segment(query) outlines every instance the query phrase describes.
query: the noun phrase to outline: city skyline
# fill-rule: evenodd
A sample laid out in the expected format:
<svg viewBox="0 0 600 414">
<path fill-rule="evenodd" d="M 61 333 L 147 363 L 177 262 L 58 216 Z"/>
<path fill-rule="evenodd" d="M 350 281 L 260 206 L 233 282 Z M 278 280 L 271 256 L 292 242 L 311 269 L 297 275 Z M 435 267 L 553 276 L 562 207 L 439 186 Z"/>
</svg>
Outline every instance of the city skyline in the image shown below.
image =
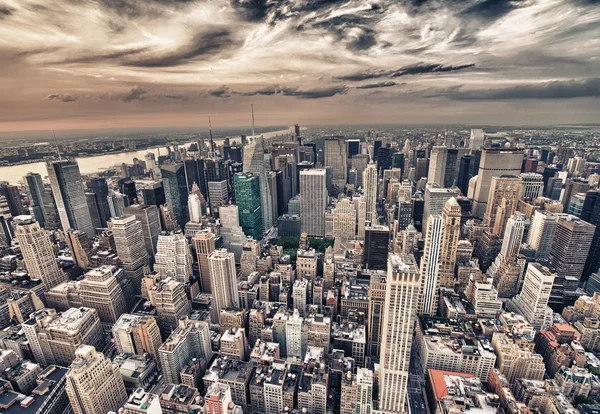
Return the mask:
<svg viewBox="0 0 600 414">
<path fill-rule="evenodd" d="M 209 114 L 220 127 L 249 124 L 248 105 L 255 103 L 259 125 L 290 124 L 400 123 L 460 123 L 527 124 L 587 123 L 596 121 L 600 83 L 596 55 L 599 50 L 600 10 L 589 0 L 523 2 L 495 0 L 453 2 L 451 6 L 438 1 L 383 1 L 370 3 L 353 0 L 335 2 L 321 1 L 150 1 L 133 0 L 77 3 L 4 0 L 0 5 L 1 69 L 0 131 L 188 126 L 202 125 Z"/>
</svg>

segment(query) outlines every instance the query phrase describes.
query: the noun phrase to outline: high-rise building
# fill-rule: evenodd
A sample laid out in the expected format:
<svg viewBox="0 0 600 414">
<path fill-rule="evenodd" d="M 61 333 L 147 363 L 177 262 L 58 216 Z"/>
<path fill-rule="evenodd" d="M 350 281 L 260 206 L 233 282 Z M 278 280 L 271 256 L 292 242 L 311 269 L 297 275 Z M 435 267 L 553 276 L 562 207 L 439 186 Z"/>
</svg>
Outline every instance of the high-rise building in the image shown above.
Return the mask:
<svg viewBox="0 0 600 414">
<path fill-rule="evenodd" d="M 131 279 L 135 291 L 139 293 L 141 290 L 141 280 L 148 265 L 148 256 L 143 232 L 141 222 L 133 216 L 112 218 L 108 223 L 109 227 L 112 231 L 117 252 L 119 256 L 125 272 L 125 276 Z"/>
<path fill-rule="evenodd" d="M 208 259 L 209 255 L 215 250 L 215 245 L 214 234 L 209 231 L 203 231 L 203 232 L 196 234 L 192 240 L 196 252 L 198 265 L 200 272 L 200 278 L 202 291 L 205 293 L 212 293 L 210 271 Z"/>
<path fill-rule="evenodd" d="M 188 315 L 191 310 L 191 304 L 187 297 L 185 286 L 181 283 L 172 278 L 167 278 L 163 279 L 154 275 L 150 275 L 144 279 L 148 298 L 152 306 L 156 307 L 157 321 L 163 337 L 168 336 L 173 330 L 177 328 L 180 319 Z"/>
<path fill-rule="evenodd" d="M 88 269 L 89 265 L 89 255 L 91 248 L 91 242 L 88 238 L 87 234 L 78 230 L 68 230 L 65 235 L 66 241 L 73 256 L 74 261 L 75 265 L 79 267 L 84 270 Z"/>
<path fill-rule="evenodd" d="M 484 225 L 489 226 L 491 233 L 496 236 L 503 236 L 507 220 L 515 213 L 517 204 L 521 197 L 523 190 L 523 183 L 521 178 L 517 176 L 503 175 L 492 177 L 489 191 L 489 195 L 485 214 L 483 218 Z"/>
<path fill-rule="evenodd" d="M 481 149 L 484 145 L 485 140 L 485 136 L 483 130 L 481 129 L 471 129 L 471 132 L 469 142 L 469 148 L 473 150 L 477 150 Z"/>
<path fill-rule="evenodd" d="M 19 216 L 14 219 L 16 227 L 15 235 L 18 240 L 25 264 L 30 277 L 33 279 L 40 279 L 44 284 L 46 291 L 68 280 L 66 275 L 58 266 L 54 250 L 47 231 L 41 228 L 38 223 L 30 216 Z"/>
<path fill-rule="evenodd" d="M 116 322 L 120 315 L 126 312 L 127 308 L 123 291 L 116 277 L 117 273 L 123 271 L 116 267 L 107 265 L 90 270 L 86 273 L 84 279 L 80 281 L 80 295 L 83 306 L 93 308 L 97 311 L 100 321 L 107 326 L 111 326 Z"/>
<path fill-rule="evenodd" d="M 358 368 L 356 376 L 356 385 L 357 389 L 356 396 L 356 414 L 372 414 L 373 398 L 374 380 L 372 371 L 366 368 Z"/>
<path fill-rule="evenodd" d="M 54 364 L 64 366 L 68 366 L 73 360 L 76 349 L 83 344 L 91 345 L 100 349 L 104 348 L 104 336 L 102 327 L 96 309 L 81 307 L 79 308 L 70 308 L 64 312 L 58 313 L 53 309 L 43 309 L 32 313 L 30 319 L 22 323 L 22 328 L 31 348 L 32 353 L 37 363 L 43 366 Z"/>
<path fill-rule="evenodd" d="M 547 268 L 538 263 L 529 263 L 524 279 L 522 290 L 512 301 L 513 306 L 533 327 L 537 332 L 541 329 L 547 329 L 552 323 L 552 311 L 548 306 L 549 301 L 555 277 L 555 275 Z"/>
<path fill-rule="evenodd" d="M 440 281 L 440 276 L 439 272 L 444 226 L 444 221 L 441 215 L 433 215 L 429 217 L 425 234 L 425 244 L 420 266 L 420 280 L 421 286 L 419 306 L 419 313 L 430 315 L 435 315 L 437 312 Z"/>
<path fill-rule="evenodd" d="M 456 255 L 460 234 L 461 207 L 453 196 L 446 202 L 442 211 L 443 229 L 442 242 L 440 254 L 440 263 L 439 267 L 440 281 L 440 286 L 445 287 L 454 288 L 454 279 L 456 260 Z"/>
<path fill-rule="evenodd" d="M 390 233 L 389 227 L 381 225 L 373 225 L 365 228 L 365 240 L 363 258 L 364 264 L 366 268 L 374 270 L 385 270 L 387 267 Z"/>
<path fill-rule="evenodd" d="M 139 355 L 148 354 L 152 356 L 155 361 L 159 361 L 159 348 L 162 343 L 160 331 L 155 318 L 151 316 L 127 314 L 123 313 L 112 327 L 112 335 L 118 353 L 129 353 Z"/>
<path fill-rule="evenodd" d="M 212 296 L 212 302 L 211 317 L 216 316 L 212 320 L 218 323 L 221 310 L 230 307 L 239 307 L 239 299 L 237 287 L 237 275 L 235 265 L 235 259 L 233 254 L 224 249 L 219 249 L 212 252 L 208 257 L 209 270 L 211 282 Z"/>
<path fill-rule="evenodd" d="M 339 238 L 343 240 L 351 240 L 355 238 L 356 232 L 356 210 L 354 205 L 351 200 L 347 198 L 339 200 L 332 212 L 333 218 L 333 235 L 335 238 Z"/>
<path fill-rule="evenodd" d="M 31 203 L 31 208 L 33 216 L 39 223 L 41 227 L 45 227 L 45 218 L 46 214 L 44 200 L 44 185 L 40 174 L 29 172 L 24 178 L 27 185 L 28 193 Z"/>
<path fill-rule="evenodd" d="M 185 170 L 183 163 L 173 163 L 171 164 L 164 164 L 160 166 L 161 174 L 165 190 L 165 196 L 173 212 L 180 227 L 183 228 L 189 219 L 187 206 L 188 198 L 188 191 Z"/>
<path fill-rule="evenodd" d="M 100 227 L 105 228 L 107 227 L 107 222 L 110 218 L 110 210 L 108 204 L 107 198 L 109 192 L 107 183 L 105 178 L 101 177 L 95 177 L 88 180 L 87 185 L 87 192 L 94 195 L 93 199 L 99 215 Z"/>
<path fill-rule="evenodd" d="M 347 176 L 347 159 L 346 144 L 343 137 L 339 136 L 332 137 L 326 137 L 324 145 L 324 167 L 331 167 L 333 172 L 332 181 L 334 185 L 341 189 L 345 187 Z"/>
<path fill-rule="evenodd" d="M 535 199 L 542 196 L 543 194 L 544 187 L 542 174 L 540 174 L 533 172 L 528 172 L 526 173 L 521 173 L 520 176 L 522 180 L 523 184 L 523 192 L 522 197 L 529 199 Z"/>
<path fill-rule="evenodd" d="M 454 189 L 442 188 L 434 184 L 431 185 L 427 184 L 425 189 L 424 198 L 423 218 L 422 229 L 426 229 L 428 220 L 431 215 L 440 215 L 446 203 L 450 198 L 459 196 L 458 190 Z"/>
<path fill-rule="evenodd" d="M 256 240 L 262 240 L 264 230 L 270 228 L 269 223 L 263 223 L 264 216 L 262 209 L 262 191 L 265 190 L 261 187 L 259 177 L 251 173 L 237 173 L 234 178 L 235 199 L 239 210 L 239 221 L 245 234 L 252 237 Z"/>
<path fill-rule="evenodd" d="M 366 220 L 370 221 L 373 224 L 378 224 L 377 200 L 378 180 L 377 170 L 375 164 L 371 162 L 368 164 L 363 173 L 364 194 L 366 206 Z"/>
<path fill-rule="evenodd" d="M 428 177 L 427 183 L 436 184 L 443 188 L 446 168 L 446 164 L 448 156 L 448 148 L 444 146 L 435 146 L 431 149 L 430 158 Z"/>
<path fill-rule="evenodd" d="M 192 272 L 192 257 L 187 239 L 182 233 L 175 233 L 171 234 L 161 234 L 158 239 L 156 257 L 155 255 L 156 262 L 154 268 L 157 273 L 162 277 L 171 277 L 184 284 L 188 282 Z"/>
<path fill-rule="evenodd" d="M 389 257 L 385 300 L 379 375 L 379 391 L 380 409 L 385 412 L 406 412 L 407 394 L 407 386 L 414 325 L 417 312 L 417 303 L 419 299 L 421 286 L 419 271 L 413 255 L 398 255 L 394 254 Z"/>
<path fill-rule="evenodd" d="M 300 172 L 300 204 L 301 230 L 310 236 L 321 237 L 325 236 L 325 213 L 328 199 L 326 181 L 326 170 L 322 169 L 305 170 Z"/>
<path fill-rule="evenodd" d="M 518 176 L 521 171 L 523 156 L 523 151 L 515 149 L 483 149 L 481 155 L 474 193 L 473 210 L 473 215 L 478 218 L 483 218 L 486 211 L 492 182 L 492 177 L 505 175 Z"/>
<path fill-rule="evenodd" d="M 150 259 L 154 258 L 158 241 L 158 237 L 161 231 L 160 214 L 157 206 L 145 204 L 136 204 L 123 208 L 123 216 L 133 215 L 141 223 L 144 240 L 148 256 Z"/>
<path fill-rule="evenodd" d="M 203 215 L 202 208 L 202 203 L 201 199 L 202 195 L 199 191 L 194 193 L 194 192 L 190 193 L 188 200 L 188 209 L 191 222 L 195 223 L 199 223 Z"/>
<path fill-rule="evenodd" d="M 546 263 L 548 261 L 556 230 L 559 215 L 549 212 L 541 210 L 536 210 L 532 218 L 527 241 L 529 245 L 535 252 L 535 256 L 536 260 L 542 263 Z"/>
<path fill-rule="evenodd" d="M 243 173 L 251 173 L 259 179 L 260 187 L 259 192 L 263 226 L 265 230 L 271 229 L 273 223 L 272 198 L 267 181 L 265 162 L 265 146 L 263 136 L 258 136 L 250 143 L 244 147 Z M 239 201 L 236 196 L 236 203 Z"/>
<path fill-rule="evenodd" d="M 563 305 L 570 305 L 569 301 L 574 301 L 578 295 L 575 292 L 581 278 L 590 249 L 591 244 L 595 230 L 595 226 L 576 217 L 568 215 L 562 215 L 557 222 L 556 232 L 550 252 L 549 262 L 548 266 L 553 273 L 556 273 L 553 289 L 550 301 L 550 306 L 556 310 L 562 308 Z"/>
<path fill-rule="evenodd" d="M 127 401 L 128 397 L 119 366 L 104 356 L 101 352 L 97 352 L 94 346 L 83 345 L 75 351 L 75 358 L 67 374 L 67 394 L 74 414 L 104 414 L 118 411 Z"/>
<path fill-rule="evenodd" d="M 46 164 L 48 175 L 61 223 L 64 231 L 74 229 L 86 232 L 90 238 L 94 237 L 95 233 L 85 195 L 80 172 L 79 167 L 76 161 L 68 160 L 48 160 Z"/>
<path fill-rule="evenodd" d="M 488 274 L 494 278 L 494 286 L 497 290 L 500 297 L 507 298 L 512 298 L 517 292 L 519 287 L 518 285 L 522 274 L 524 263 L 518 257 L 525 227 L 525 216 L 521 214 L 517 214 L 510 217 L 507 223 L 500 251 L 492 264 L 488 270 Z"/>
</svg>

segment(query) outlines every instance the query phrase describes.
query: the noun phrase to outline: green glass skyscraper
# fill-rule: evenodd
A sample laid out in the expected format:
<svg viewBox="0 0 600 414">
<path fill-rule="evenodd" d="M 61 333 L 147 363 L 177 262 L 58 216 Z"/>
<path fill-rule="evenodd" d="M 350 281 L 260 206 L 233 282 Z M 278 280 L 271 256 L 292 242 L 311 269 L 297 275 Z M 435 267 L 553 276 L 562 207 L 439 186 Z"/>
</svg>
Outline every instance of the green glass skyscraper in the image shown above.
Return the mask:
<svg viewBox="0 0 600 414">
<path fill-rule="evenodd" d="M 263 236 L 263 222 L 261 206 L 261 191 L 259 178 L 251 173 L 239 173 L 234 176 L 234 182 L 235 198 L 239 213 L 239 221 L 244 233 L 248 236 L 252 236 L 256 240 L 261 240 Z"/>
</svg>

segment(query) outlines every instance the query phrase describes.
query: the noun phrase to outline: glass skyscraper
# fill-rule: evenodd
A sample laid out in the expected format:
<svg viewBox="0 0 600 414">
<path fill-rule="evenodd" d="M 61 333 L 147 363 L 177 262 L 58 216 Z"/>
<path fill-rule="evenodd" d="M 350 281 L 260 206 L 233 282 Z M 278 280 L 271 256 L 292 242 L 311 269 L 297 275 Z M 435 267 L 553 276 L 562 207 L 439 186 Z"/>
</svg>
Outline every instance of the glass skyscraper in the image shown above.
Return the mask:
<svg viewBox="0 0 600 414">
<path fill-rule="evenodd" d="M 252 236 L 256 240 L 261 240 L 263 236 L 263 222 L 261 206 L 261 191 L 259 178 L 251 173 L 237 173 L 234 178 L 235 199 L 239 210 L 239 221 L 244 233 L 248 236 Z"/>
</svg>

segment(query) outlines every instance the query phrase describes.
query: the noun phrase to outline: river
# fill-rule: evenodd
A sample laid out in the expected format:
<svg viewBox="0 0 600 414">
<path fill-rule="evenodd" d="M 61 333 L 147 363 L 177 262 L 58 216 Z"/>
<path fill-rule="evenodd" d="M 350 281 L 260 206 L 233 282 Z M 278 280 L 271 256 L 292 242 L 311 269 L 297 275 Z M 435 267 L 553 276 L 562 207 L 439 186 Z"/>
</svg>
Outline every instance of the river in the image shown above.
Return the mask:
<svg viewBox="0 0 600 414">
<path fill-rule="evenodd" d="M 154 153 L 158 158 L 159 148 L 161 156 L 167 154 L 166 146 L 134 151 L 84 157 L 76 157 L 82 174 L 93 174 L 123 163 L 132 164 L 134 157 L 143 160 L 148 151 Z M 45 161 L 31 163 L 7 166 L 0 166 L 0 181 L 7 181 L 12 184 L 17 184 L 23 181 L 23 177 L 29 172 L 38 173 L 43 177 L 47 176 Z M 290 132 L 289 130 L 282 130 L 261 134 L 267 139 Z M 222 143 L 224 139 L 214 139 L 215 143 Z M 182 147 L 188 147 L 192 142 L 179 146 Z M 230 139 L 239 141 L 239 137 L 232 137 Z"/>
</svg>

